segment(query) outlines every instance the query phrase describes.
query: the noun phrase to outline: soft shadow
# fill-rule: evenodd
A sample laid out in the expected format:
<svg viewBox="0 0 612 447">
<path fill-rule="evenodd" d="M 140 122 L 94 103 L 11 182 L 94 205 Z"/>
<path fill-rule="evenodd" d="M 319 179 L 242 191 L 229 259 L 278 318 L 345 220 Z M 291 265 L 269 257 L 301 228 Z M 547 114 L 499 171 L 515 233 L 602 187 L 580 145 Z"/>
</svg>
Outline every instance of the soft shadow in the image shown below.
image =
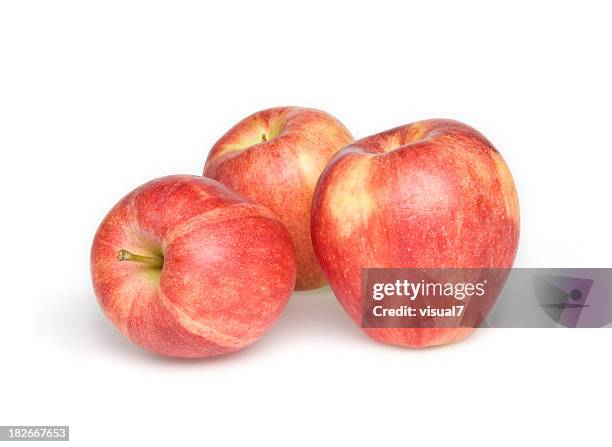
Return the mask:
<svg viewBox="0 0 612 447">
<path fill-rule="evenodd" d="M 273 331 L 276 337 L 282 337 L 289 341 L 297 339 L 324 338 L 341 342 L 354 340 L 355 337 L 359 338 L 361 331 L 352 321 L 348 315 L 340 305 L 329 287 L 325 287 L 316 290 L 304 292 L 295 292 Z"/>
<path fill-rule="evenodd" d="M 184 359 L 161 356 L 141 348 L 122 335 L 105 316 L 99 307 L 92 290 L 85 289 L 81 292 L 54 295 L 38 301 L 34 309 L 37 335 L 40 343 L 51 349 L 56 349 L 86 358 L 93 355 L 115 358 L 119 356 L 122 360 L 173 365 L 198 364 L 215 364 L 235 361 L 239 356 L 242 362 L 252 356 L 261 356 L 263 351 L 285 350 L 294 348 L 317 340 L 336 343 L 367 343 L 367 338 L 342 309 L 328 286 L 314 291 L 294 293 L 287 307 L 274 327 L 259 341 L 247 348 L 234 353 L 202 359 Z"/>
<path fill-rule="evenodd" d="M 72 351 L 76 353 L 96 352 L 102 354 L 108 351 L 115 351 L 129 357 L 136 355 L 144 355 L 148 353 L 132 343 L 125 337 L 108 321 L 99 307 L 92 291 L 84 291 L 61 294 L 56 294 L 43 299 L 39 299 L 34 308 L 36 333 L 40 343 L 54 349 Z"/>
</svg>

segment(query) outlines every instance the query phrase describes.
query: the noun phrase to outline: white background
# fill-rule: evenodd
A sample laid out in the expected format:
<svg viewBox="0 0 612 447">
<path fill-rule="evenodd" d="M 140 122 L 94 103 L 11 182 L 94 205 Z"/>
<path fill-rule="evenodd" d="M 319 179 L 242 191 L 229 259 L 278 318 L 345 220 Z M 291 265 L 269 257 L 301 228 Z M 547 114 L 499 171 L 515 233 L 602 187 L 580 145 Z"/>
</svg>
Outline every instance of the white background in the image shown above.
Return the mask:
<svg viewBox="0 0 612 447">
<path fill-rule="evenodd" d="M 611 267 L 611 167 L 610 126 L 612 97 L 611 12 L 604 2 L 505 2 L 331 2 L 139 2 L 19 1 L 0 3 L 0 113 L 1 193 L 0 424 L 70 424 L 72 444 L 83 445 L 171 445 L 376 445 L 603 444 L 610 441 L 609 416 L 612 330 L 484 330 L 457 345 L 417 351 L 376 344 L 348 320 L 329 290 L 296 294 L 278 324 L 256 345 L 235 355 L 204 361 L 170 360 L 146 353 L 122 337 L 102 315 L 95 300 L 89 279 L 89 248 L 96 227 L 109 208 L 128 191 L 151 178 L 174 173 L 200 174 L 209 147 L 235 122 L 259 109 L 280 105 L 319 107 L 337 116 L 359 137 L 424 118 L 445 117 L 462 120 L 481 130 L 501 150 L 515 177 L 521 202 L 522 230 L 517 266 Z"/>
</svg>

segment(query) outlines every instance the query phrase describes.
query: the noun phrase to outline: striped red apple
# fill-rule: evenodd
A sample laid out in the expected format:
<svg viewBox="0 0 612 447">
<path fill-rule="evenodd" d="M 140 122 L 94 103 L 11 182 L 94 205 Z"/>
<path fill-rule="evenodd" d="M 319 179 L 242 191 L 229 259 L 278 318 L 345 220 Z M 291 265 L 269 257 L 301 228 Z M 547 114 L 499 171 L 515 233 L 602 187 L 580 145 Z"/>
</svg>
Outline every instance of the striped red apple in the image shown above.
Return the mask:
<svg viewBox="0 0 612 447">
<path fill-rule="evenodd" d="M 296 252 L 298 270 L 296 285 L 297 290 L 315 289 L 325 284 L 325 278 L 315 258 L 311 242 L 310 225 L 312 195 L 317 181 L 322 171 L 334 153 L 352 141 L 351 133 L 336 119 L 327 113 L 318 110 L 294 107 L 279 107 L 258 112 L 244 119 L 232 128 L 211 148 L 204 169 L 204 175 L 219 181 L 234 190 L 273 211 L 286 226 L 292 238 Z"/>
<path fill-rule="evenodd" d="M 517 195 L 511 174 L 501 155 L 483 135 L 467 125 L 452 120 L 432 119 L 396 128 L 356 141 L 335 155 L 321 176 L 314 194 L 312 210 L 312 237 L 316 256 L 339 302 L 357 324 L 362 324 L 361 272 L 363 268 L 506 268 L 512 267 L 519 241 L 519 208 Z M 369 336 L 383 342 L 402 346 L 419 347 L 449 343 L 462 339 L 472 332 L 472 328 L 364 328 Z"/>
<path fill-rule="evenodd" d="M 91 268 L 94 287 L 101 308 L 120 331 L 141 347 L 164 355 L 180 357 L 206 357 L 239 350 L 258 340 L 276 322 L 294 289 L 296 274 L 295 253 L 289 234 L 281 222 L 267 209 L 251 202 L 212 180 L 193 176 L 170 176 L 151 181 L 129 193 L 105 217 L 95 236 L 91 252 Z"/>
</svg>

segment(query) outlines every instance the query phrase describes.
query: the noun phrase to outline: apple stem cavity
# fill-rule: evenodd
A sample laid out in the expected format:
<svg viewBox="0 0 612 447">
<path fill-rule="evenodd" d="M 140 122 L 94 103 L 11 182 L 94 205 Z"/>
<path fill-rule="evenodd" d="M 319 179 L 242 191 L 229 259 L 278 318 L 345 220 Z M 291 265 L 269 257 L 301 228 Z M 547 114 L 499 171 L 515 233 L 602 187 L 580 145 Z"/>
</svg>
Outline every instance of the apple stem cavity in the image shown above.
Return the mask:
<svg viewBox="0 0 612 447">
<path fill-rule="evenodd" d="M 146 256 L 134 254 L 124 249 L 120 249 L 117 255 L 117 259 L 120 261 L 127 261 L 138 262 L 146 265 L 152 267 L 163 267 L 163 258 L 150 256 Z"/>
<path fill-rule="evenodd" d="M 266 134 L 262 134 L 261 136 L 262 142 L 267 142 L 268 140 Z"/>
</svg>

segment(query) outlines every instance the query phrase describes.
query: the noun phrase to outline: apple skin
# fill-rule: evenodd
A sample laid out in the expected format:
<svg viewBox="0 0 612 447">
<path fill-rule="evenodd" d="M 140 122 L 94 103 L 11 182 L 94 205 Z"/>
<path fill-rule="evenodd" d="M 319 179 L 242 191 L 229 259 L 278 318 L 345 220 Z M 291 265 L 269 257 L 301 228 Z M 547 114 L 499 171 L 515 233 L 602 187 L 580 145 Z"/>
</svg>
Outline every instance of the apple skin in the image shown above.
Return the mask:
<svg viewBox="0 0 612 447">
<path fill-rule="evenodd" d="M 396 128 L 356 141 L 335 155 L 319 179 L 313 200 L 312 219 L 312 237 L 317 258 L 339 302 L 354 321 L 361 326 L 361 269 L 369 268 L 511 268 L 519 242 L 519 210 L 518 199 L 512 176 L 500 154 L 484 136 L 469 126 L 453 120 L 431 119 Z M 420 347 L 450 343 L 466 338 L 475 329 L 469 328 L 370 328 L 364 330 L 372 339 L 391 344 L 412 347 Z"/>
<path fill-rule="evenodd" d="M 94 290 L 102 310 L 121 332 L 143 348 L 168 356 L 191 358 L 212 356 L 239 350 L 258 340 L 277 320 L 292 294 L 296 276 L 295 254 L 290 237 L 283 225 L 270 211 L 245 199 L 211 179 L 185 175 L 164 177 L 146 183 L 125 196 L 107 215 L 97 230 L 91 250 L 91 268 Z M 163 267 L 117 259 L 121 250 L 163 262 Z"/>
<path fill-rule="evenodd" d="M 333 154 L 354 140 L 348 130 L 334 117 L 322 111 L 295 107 L 280 107 L 257 112 L 238 123 L 216 142 L 209 154 L 203 172 L 204 176 L 218 180 L 233 190 L 272 210 L 286 226 L 292 238 L 296 252 L 298 270 L 296 290 L 314 289 L 325 285 L 325 279 L 314 255 L 310 232 L 310 223 L 312 196 L 318 178 Z"/>
</svg>

